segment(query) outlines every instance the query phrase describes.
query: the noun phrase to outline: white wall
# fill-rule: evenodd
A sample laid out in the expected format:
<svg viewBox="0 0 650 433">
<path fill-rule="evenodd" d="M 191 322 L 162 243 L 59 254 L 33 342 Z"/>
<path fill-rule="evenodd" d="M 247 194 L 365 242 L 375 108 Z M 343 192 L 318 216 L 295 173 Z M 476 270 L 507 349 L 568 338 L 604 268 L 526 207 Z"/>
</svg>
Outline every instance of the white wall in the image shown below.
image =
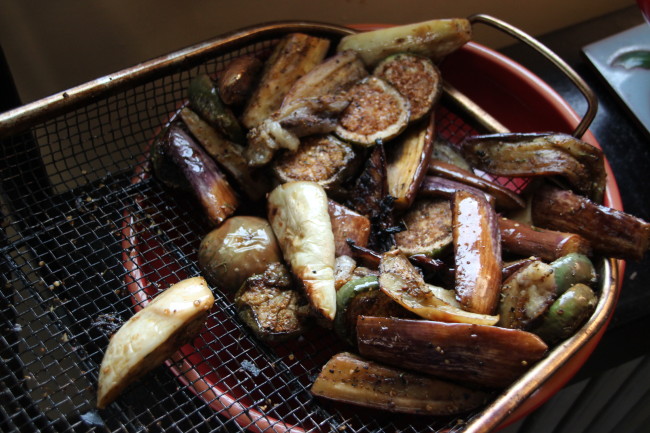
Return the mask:
<svg viewBox="0 0 650 433">
<path fill-rule="evenodd" d="M 336 0 L 324 1 L 302 0 L 248 0 L 226 1 L 190 0 L 0 0 L 0 42 L 7 57 L 23 102 L 31 101 L 140 62 L 213 37 L 227 31 L 265 21 L 295 19 L 323 21 L 339 24 L 362 23 L 405 23 L 454 16 L 467 16 L 473 13 L 487 13 L 505 20 L 534 35 L 540 34 L 632 5 L 635 0 L 496 0 L 492 1 L 470 0 Z M 500 36 L 490 29 L 477 32 L 477 40 L 495 48 L 507 43 L 509 39 Z"/>
</svg>

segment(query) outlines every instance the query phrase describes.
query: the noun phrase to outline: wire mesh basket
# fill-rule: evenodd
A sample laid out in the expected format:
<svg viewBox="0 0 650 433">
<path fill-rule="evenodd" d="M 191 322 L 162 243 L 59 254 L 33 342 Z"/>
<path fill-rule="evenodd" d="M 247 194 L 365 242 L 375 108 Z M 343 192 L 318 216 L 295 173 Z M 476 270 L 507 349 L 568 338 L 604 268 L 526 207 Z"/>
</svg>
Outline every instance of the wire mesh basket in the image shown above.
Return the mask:
<svg viewBox="0 0 650 433">
<path fill-rule="evenodd" d="M 551 355 L 488 406 L 459 418 L 414 417 L 343 408 L 314 399 L 308 388 L 326 360 L 342 347 L 330 332 L 317 329 L 295 342 L 277 346 L 262 345 L 240 322 L 230 299 L 215 291 L 216 303 L 204 332 L 165 363 L 126 391 L 112 406 L 100 412 L 94 407 L 98 369 L 111 333 L 153 294 L 184 278 L 199 275 L 196 250 L 208 227 L 196 214 L 192 201 L 171 195 L 146 172 L 148 144 L 184 99 L 189 81 L 200 73 L 215 74 L 230 60 L 244 53 L 267 53 L 281 35 L 299 30 L 336 40 L 352 30 L 324 24 L 291 22 L 266 25 L 240 31 L 176 52 L 12 111 L 0 116 L 0 175 L 3 224 L 0 317 L 1 382 L 0 428 L 4 431 L 100 432 L 253 430 L 262 431 L 397 431 L 408 432 L 461 431 L 477 425 L 481 432 L 494 428 L 546 379 L 560 365 L 584 345 L 603 327 L 616 296 L 615 275 L 609 261 L 604 264 L 600 305 L 583 333 L 565 344 L 565 352 Z M 437 132 L 440 139 L 457 143 L 476 132 L 466 114 L 448 103 L 437 108 Z"/>
</svg>

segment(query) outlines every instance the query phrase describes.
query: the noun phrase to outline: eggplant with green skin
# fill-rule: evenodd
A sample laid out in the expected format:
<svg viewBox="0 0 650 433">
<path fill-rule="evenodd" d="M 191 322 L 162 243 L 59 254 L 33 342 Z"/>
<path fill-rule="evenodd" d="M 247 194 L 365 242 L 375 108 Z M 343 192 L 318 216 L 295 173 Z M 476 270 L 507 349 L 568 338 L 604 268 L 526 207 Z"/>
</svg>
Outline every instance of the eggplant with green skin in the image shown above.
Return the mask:
<svg viewBox="0 0 650 433">
<path fill-rule="evenodd" d="M 586 255 L 578 253 L 570 253 L 550 263 L 554 271 L 556 286 L 556 292 L 559 296 L 572 286 L 580 283 L 582 284 L 591 285 L 595 283 L 597 279 L 597 274 L 594 266 L 591 260 Z"/>
<path fill-rule="evenodd" d="M 488 397 L 487 393 L 456 384 L 390 367 L 366 360 L 355 354 L 343 352 L 332 357 L 323 367 L 311 388 L 311 392 L 316 396 L 339 402 L 391 412 L 435 416 L 450 416 L 470 411 L 485 403 Z"/>
<path fill-rule="evenodd" d="M 496 213 L 482 194 L 473 194 L 467 191 L 460 190 L 453 195 L 451 203 L 452 215 L 452 230 L 455 270 L 455 289 L 457 298 L 462 306 L 469 311 L 481 314 L 494 315 L 499 300 L 502 274 L 501 242 Z"/>
<path fill-rule="evenodd" d="M 492 326 L 461 323 L 447 323 L 434 321 L 360 316 L 357 322 L 357 345 L 361 356 L 371 360 L 441 378 L 492 388 L 503 388 L 511 384 L 547 353 L 548 347 L 539 337 L 529 332 Z"/>
<path fill-rule="evenodd" d="M 192 110 L 197 113 L 200 117 L 224 135 L 230 140 L 237 143 L 243 144 L 245 137 L 241 126 L 232 111 L 224 104 L 219 95 L 215 84 L 208 75 L 203 74 L 195 77 L 190 83 L 188 90 L 188 94 L 189 104 Z"/>
<path fill-rule="evenodd" d="M 172 124 L 161 138 L 154 145 L 156 158 L 167 158 L 168 164 L 172 164 L 177 168 L 174 172 L 182 175 L 193 194 L 197 199 L 210 223 L 215 226 L 220 224 L 237 209 L 239 202 L 235 192 L 214 161 L 198 143 L 182 128 L 176 124 Z M 168 174 L 166 171 L 160 171 L 161 163 L 154 163 L 154 174 L 159 179 L 165 179 Z"/>
<path fill-rule="evenodd" d="M 353 340 L 350 338 L 348 312 L 348 307 L 353 298 L 360 293 L 374 290 L 378 290 L 379 286 L 377 276 L 368 276 L 349 281 L 337 290 L 336 299 L 337 306 L 336 310 L 336 314 L 334 322 L 334 331 L 339 337 L 350 344 L 354 344 Z"/>
<path fill-rule="evenodd" d="M 650 247 L 650 223 L 632 215 L 595 203 L 587 198 L 551 185 L 543 185 L 535 191 L 532 201 L 532 213 L 533 223 L 537 226 L 555 230 L 579 234 L 590 242 L 594 252 L 607 257 L 630 260 L 641 260 Z"/>
<path fill-rule="evenodd" d="M 290 273 L 282 263 L 277 262 L 269 264 L 262 273 L 254 275 L 248 278 L 234 296 L 234 302 L 240 318 L 260 340 L 270 343 L 279 343 L 296 337 L 304 333 L 307 327 L 307 319 L 309 311 L 309 306 L 303 295 L 293 287 Z"/>
<path fill-rule="evenodd" d="M 507 210 L 514 210 L 526 208 L 524 200 L 511 190 L 495 182 L 490 181 L 476 175 L 472 172 L 465 170 L 455 165 L 439 160 L 431 159 L 428 169 L 428 174 L 441 177 L 463 183 L 485 192 L 494 197 L 496 207 Z"/>
<path fill-rule="evenodd" d="M 226 293 L 234 293 L 243 284 L 245 280 L 253 275 L 263 273 L 269 264 L 281 261 L 282 257 L 279 246 L 269 223 L 265 219 L 251 216 L 235 216 L 228 219 L 219 227 L 211 231 L 202 239 L 198 253 L 198 265 L 206 279 L 213 285 L 220 288 Z"/>
<path fill-rule="evenodd" d="M 557 297 L 554 270 L 550 265 L 540 261 L 533 261 L 517 271 L 504 282 L 501 291 L 501 301 L 499 305 L 499 312 L 500 318 L 498 326 L 514 329 L 527 329 L 540 317 L 544 314 Z"/>
<path fill-rule="evenodd" d="M 551 306 L 538 325 L 534 327 L 531 331 L 542 338 L 549 345 L 555 345 L 573 335 L 588 319 L 595 310 L 598 300 L 597 296 L 591 288 L 584 284 L 580 283 L 572 286 L 561 295 Z"/>
<path fill-rule="evenodd" d="M 442 77 L 438 69 L 430 58 L 411 53 L 399 53 L 387 57 L 378 64 L 373 71 L 373 75 L 380 77 L 397 89 L 409 101 L 410 113 L 409 122 L 414 122 L 424 117 L 430 112 L 442 93 Z"/>
<path fill-rule="evenodd" d="M 583 237 L 574 233 L 568 233 L 534 227 L 524 223 L 502 217 L 498 219 L 501 236 L 502 244 L 504 250 L 521 256 L 536 256 L 546 261 L 552 261 L 571 253 L 579 253 L 583 255 L 592 255 L 591 244 Z"/>
<path fill-rule="evenodd" d="M 606 176 L 603 151 L 592 145 L 567 134 L 537 133 L 524 134 L 518 133 L 475 136 L 467 138 L 462 144 L 463 156 L 475 167 L 492 174 L 497 175 L 516 177 L 543 176 L 561 176 L 579 193 L 598 203 L 602 202 L 606 183 Z"/>
<path fill-rule="evenodd" d="M 500 317 L 486 314 L 480 314 L 464 310 L 457 302 L 449 303 L 436 295 L 436 290 L 431 286 L 426 284 L 421 274 L 410 262 L 407 257 L 398 250 L 393 250 L 382 255 L 380 266 L 379 287 L 384 293 L 407 310 L 425 319 L 449 322 L 469 323 L 485 325 L 495 325 Z"/>
<path fill-rule="evenodd" d="M 391 85 L 382 79 L 375 76 L 369 76 L 356 83 L 347 93 L 350 100 L 348 107 L 343 111 L 338 120 L 338 124 L 334 132 L 342 139 L 366 147 L 371 147 L 380 142 L 385 143 L 401 134 L 407 127 L 410 117 L 410 108 L 408 100 L 403 96 Z"/>
<path fill-rule="evenodd" d="M 449 19 L 439 19 L 398 26 L 345 36 L 338 45 L 337 51 L 352 50 L 356 51 L 367 66 L 372 67 L 390 55 L 405 52 L 414 53 L 430 58 L 437 62 L 466 43 L 471 39 L 472 28 L 470 22 L 464 18 L 453 18 Z"/>
<path fill-rule="evenodd" d="M 389 147 L 386 153 L 387 157 L 387 181 L 389 194 L 395 198 L 394 205 L 398 211 L 407 209 L 413 204 L 427 170 L 430 158 L 433 140 L 435 133 L 434 118 L 432 114 L 426 121 L 413 125 Z"/>
</svg>

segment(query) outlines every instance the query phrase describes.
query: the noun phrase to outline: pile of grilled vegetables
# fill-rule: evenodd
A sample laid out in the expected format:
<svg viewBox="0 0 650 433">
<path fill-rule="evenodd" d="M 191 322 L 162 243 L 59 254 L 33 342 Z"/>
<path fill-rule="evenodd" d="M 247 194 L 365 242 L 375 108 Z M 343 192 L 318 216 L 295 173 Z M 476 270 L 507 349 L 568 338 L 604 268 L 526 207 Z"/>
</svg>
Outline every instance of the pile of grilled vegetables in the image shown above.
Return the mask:
<svg viewBox="0 0 650 433">
<path fill-rule="evenodd" d="M 284 36 L 266 58 L 243 54 L 214 75 L 197 75 L 189 86 L 187 102 L 154 143 L 151 160 L 154 176 L 169 188 L 193 195 L 213 230 L 202 240 L 197 260 L 207 283 L 231 296 L 241 319 L 258 339 L 274 345 L 301 335 L 311 326 L 325 327 L 338 335 L 346 349 L 327 362 L 311 388 L 316 397 L 403 413 L 446 415 L 465 412 L 483 404 L 491 391 L 508 386 L 557 344 L 574 334 L 594 311 L 598 298 L 594 258 L 639 259 L 650 246 L 650 223 L 601 205 L 606 182 L 603 153 L 588 143 L 561 133 L 474 136 L 457 146 L 436 140 L 434 109 L 440 97 L 442 79 L 437 63 L 471 39 L 471 27 L 466 19 L 445 19 L 345 36 L 335 47 L 328 39 L 297 33 Z M 491 180 L 498 177 L 534 179 L 519 194 Z"/>
</svg>

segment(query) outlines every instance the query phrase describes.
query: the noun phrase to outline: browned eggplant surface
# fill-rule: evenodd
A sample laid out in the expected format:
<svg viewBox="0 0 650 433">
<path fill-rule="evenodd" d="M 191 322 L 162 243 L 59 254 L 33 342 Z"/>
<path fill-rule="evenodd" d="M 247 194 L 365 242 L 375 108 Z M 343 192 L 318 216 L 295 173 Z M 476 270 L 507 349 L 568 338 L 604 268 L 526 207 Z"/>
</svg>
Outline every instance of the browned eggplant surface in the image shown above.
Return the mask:
<svg viewBox="0 0 650 433">
<path fill-rule="evenodd" d="M 605 184 L 604 154 L 592 145 L 560 133 L 494 135 L 471 137 L 458 146 L 436 139 L 436 111 L 442 78 L 436 65 L 447 53 L 465 43 L 471 35 L 466 19 L 433 21 L 345 37 L 338 45 L 320 37 L 298 33 L 282 36 L 267 58 L 245 56 L 233 60 L 221 73 L 207 73 L 192 81 L 189 102 L 152 147 L 153 172 L 164 186 L 193 193 L 198 211 L 212 225 L 199 250 L 199 267 L 212 287 L 233 300 L 241 320 L 255 338 L 269 345 L 304 335 L 308 322 L 335 334 L 341 341 L 342 351 L 325 364 L 312 389 L 314 395 L 337 402 L 408 414 L 448 415 L 466 412 L 486 402 L 483 390 L 508 387 L 556 345 L 575 334 L 592 314 L 599 296 L 598 277 L 591 260 L 602 257 L 641 259 L 650 246 L 650 223 L 601 205 Z M 506 180 L 515 180 L 523 191 L 504 186 Z M 535 180 L 522 183 L 518 178 L 536 176 Z"/>
</svg>

